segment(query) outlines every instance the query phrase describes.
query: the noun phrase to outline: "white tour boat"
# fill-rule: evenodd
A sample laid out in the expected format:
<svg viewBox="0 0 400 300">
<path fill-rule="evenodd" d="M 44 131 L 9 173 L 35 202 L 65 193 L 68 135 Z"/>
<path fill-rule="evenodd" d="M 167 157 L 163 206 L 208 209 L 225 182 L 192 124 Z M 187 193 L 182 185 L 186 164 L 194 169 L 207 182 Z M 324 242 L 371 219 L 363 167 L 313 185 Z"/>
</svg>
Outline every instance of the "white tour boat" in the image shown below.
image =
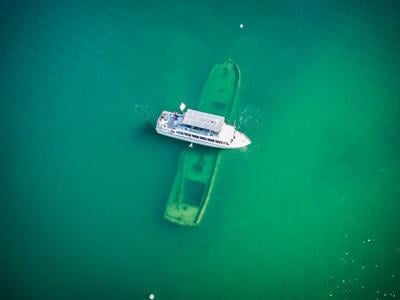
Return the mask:
<svg viewBox="0 0 400 300">
<path fill-rule="evenodd" d="M 200 144 L 206 146 L 229 149 L 240 148 L 245 147 L 251 143 L 250 139 L 244 134 L 236 130 L 234 126 L 226 124 L 224 117 L 204 112 L 188 109 L 187 111 L 182 113 L 163 111 L 157 121 L 156 129 L 157 133 L 192 143 Z"/>
</svg>

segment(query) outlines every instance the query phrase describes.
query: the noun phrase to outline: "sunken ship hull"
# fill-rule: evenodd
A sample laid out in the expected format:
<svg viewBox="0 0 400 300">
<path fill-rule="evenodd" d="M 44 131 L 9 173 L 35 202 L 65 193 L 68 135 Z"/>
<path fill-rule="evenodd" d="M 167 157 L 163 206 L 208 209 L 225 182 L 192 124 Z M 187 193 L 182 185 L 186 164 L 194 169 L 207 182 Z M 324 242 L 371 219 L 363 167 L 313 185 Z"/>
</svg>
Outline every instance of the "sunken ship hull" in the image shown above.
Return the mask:
<svg viewBox="0 0 400 300">
<path fill-rule="evenodd" d="M 183 150 L 179 159 L 179 165 L 166 206 L 164 217 L 168 220 L 174 223 L 185 226 L 196 226 L 201 222 L 209 202 L 218 168 L 220 157 L 220 151 L 217 149 L 202 147 L 188 148 Z M 228 119 L 232 119 L 237 98 L 240 86 L 240 71 L 237 65 L 229 59 L 223 63 L 215 66 L 210 73 L 202 93 L 201 99 L 198 106 L 200 110 L 227 117 Z"/>
</svg>

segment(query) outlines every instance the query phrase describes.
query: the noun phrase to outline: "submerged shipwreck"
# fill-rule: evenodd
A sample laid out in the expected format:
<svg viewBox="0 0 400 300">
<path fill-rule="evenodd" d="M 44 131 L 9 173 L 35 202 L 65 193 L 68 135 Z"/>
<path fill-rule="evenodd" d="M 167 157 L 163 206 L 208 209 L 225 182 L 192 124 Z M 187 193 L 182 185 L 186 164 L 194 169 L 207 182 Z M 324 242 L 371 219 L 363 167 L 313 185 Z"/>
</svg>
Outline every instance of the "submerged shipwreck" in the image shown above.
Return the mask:
<svg viewBox="0 0 400 300">
<path fill-rule="evenodd" d="M 229 120 L 233 117 L 234 106 L 237 99 L 240 85 L 240 71 L 237 65 L 232 60 L 228 60 L 215 66 L 210 73 L 206 83 L 198 106 L 200 111 L 189 110 L 182 114 L 167 112 L 163 112 L 157 122 L 156 130 L 159 133 L 190 142 L 212 147 L 189 147 L 184 149 L 179 159 L 179 165 L 166 206 L 164 217 L 168 220 L 177 224 L 187 226 L 195 226 L 201 222 L 209 201 L 218 167 L 221 152 L 217 148 L 239 148 L 244 147 L 251 143 L 247 137 L 232 126 L 225 124 L 225 117 Z"/>
</svg>

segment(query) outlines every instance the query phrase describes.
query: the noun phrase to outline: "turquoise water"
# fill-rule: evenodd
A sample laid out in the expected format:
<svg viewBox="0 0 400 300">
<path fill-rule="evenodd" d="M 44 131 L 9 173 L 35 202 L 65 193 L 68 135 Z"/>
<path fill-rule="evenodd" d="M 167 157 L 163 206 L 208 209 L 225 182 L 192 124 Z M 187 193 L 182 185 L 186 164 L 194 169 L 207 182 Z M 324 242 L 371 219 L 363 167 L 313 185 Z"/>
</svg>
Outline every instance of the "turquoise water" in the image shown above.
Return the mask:
<svg viewBox="0 0 400 300">
<path fill-rule="evenodd" d="M 151 292 L 158 299 L 377 299 L 400 298 L 400 232 L 398 218 L 400 207 L 400 76 L 400 6 L 398 1 L 315 1 L 235 2 L 221 1 L 79 2 L 59 5 L 53 1 L 5 1 L 0 6 L 0 29 L 2 45 L 0 49 L 1 194 L 0 219 L 1 299 L 147 299 Z M 181 151 L 188 145 L 153 134 L 154 121 L 162 109 L 175 110 L 181 101 L 195 108 L 208 74 L 213 66 L 230 56 L 241 68 L 242 80 L 236 125 L 254 141 L 246 151 L 224 151 L 208 209 L 200 228 L 182 228 L 164 221 L 162 217 Z"/>
</svg>

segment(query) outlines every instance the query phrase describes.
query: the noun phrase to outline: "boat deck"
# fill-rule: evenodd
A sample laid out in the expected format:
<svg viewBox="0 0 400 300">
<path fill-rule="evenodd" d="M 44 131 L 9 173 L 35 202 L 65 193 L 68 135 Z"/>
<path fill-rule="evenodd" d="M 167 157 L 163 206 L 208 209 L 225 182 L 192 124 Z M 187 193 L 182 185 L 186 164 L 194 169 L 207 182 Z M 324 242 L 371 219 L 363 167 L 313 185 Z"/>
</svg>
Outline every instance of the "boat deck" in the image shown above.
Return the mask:
<svg viewBox="0 0 400 300">
<path fill-rule="evenodd" d="M 199 129 L 187 127 L 182 127 L 186 125 L 183 122 L 184 116 L 181 114 L 177 114 L 175 119 L 175 113 L 164 111 L 163 114 L 168 114 L 167 120 L 160 117 L 160 118 L 157 124 L 162 130 L 167 130 L 167 131 L 180 129 L 183 132 L 188 132 L 204 136 L 205 137 L 220 137 L 219 135 L 203 129 Z M 224 135 L 220 135 L 224 137 L 226 136 L 226 135 L 225 131 L 224 130 Z M 224 124 L 225 129 L 227 125 Z"/>
<path fill-rule="evenodd" d="M 175 129 L 178 125 L 182 124 L 183 116 L 181 115 L 176 114 L 176 118 L 175 119 L 173 114 L 171 114 L 169 119 L 167 123 L 167 127 L 173 129 Z"/>
</svg>

